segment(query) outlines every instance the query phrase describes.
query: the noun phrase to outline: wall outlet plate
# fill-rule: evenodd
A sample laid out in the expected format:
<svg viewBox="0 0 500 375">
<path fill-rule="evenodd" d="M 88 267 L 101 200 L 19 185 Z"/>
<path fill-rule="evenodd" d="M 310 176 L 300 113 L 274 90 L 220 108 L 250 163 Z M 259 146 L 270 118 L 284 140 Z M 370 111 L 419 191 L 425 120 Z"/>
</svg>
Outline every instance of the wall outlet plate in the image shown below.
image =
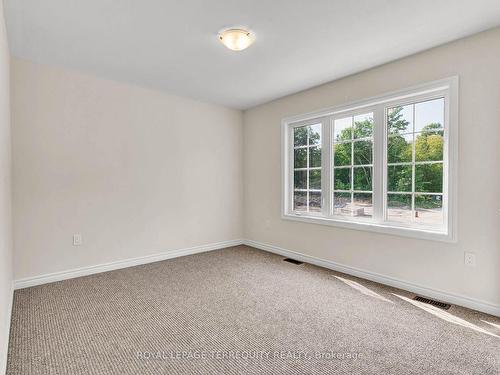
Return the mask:
<svg viewBox="0 0 500 375">
<path fill-rule="evenodd" d="M 464 255 L 464 264 L 467 266 L 472 267 L 476 266 L 476 257 L 475 253 L 469 252 L 465 252 Z"/>
<path fill-rule="evenodd" d="M 82 235 L 80 234 L 74 234 L 73 237 L 73 244 L 74 246 L 78 246 L 82 245 Z"/>
</svg>

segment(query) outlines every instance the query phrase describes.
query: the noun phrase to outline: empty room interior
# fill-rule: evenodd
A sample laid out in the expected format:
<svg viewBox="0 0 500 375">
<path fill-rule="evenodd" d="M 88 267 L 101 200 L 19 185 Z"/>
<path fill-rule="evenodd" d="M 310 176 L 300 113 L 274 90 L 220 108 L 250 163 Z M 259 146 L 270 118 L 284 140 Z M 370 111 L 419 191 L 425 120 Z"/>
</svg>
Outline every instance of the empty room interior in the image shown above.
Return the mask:
<svg viewBox="0 0 500 375">
<path fill-rule="evenodd" d="M 243 1 L 239 0 L 131 1 L 109 0 L 2 0 L 0 12 L 0 374 L 16 375 L 237 374 L 500 374 L 500 2 L 496 0 L 310 0 Z"/>
</svg>

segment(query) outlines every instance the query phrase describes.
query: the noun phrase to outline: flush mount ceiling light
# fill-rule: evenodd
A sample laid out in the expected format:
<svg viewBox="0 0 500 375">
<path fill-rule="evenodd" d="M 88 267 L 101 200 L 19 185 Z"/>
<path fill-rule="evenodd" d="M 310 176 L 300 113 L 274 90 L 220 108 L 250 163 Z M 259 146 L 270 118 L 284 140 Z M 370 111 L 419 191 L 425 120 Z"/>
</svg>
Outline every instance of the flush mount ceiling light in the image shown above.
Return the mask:
<svg viewBox="0 0 500 375">
<path fill-rule="evenodd" d="M 218 37 L 221 42 L 228 48 L 234 51 L 240 51 L 245 49 L 249 47 L 254 41 L 254 35 L 250 31 L 242 29 L 228 29 L 219 33 Z"/>
</svg>

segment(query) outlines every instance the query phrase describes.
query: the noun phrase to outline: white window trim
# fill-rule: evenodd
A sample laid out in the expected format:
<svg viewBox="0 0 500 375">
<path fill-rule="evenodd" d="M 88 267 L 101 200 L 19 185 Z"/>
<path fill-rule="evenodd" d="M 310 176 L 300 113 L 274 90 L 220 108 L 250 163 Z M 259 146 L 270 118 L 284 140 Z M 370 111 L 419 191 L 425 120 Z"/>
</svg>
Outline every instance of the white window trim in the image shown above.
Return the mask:
<svg viewBox="0 0 500 375">
<path fill-rule="evenodd" d="M 288 117 L 282 120 L 282 219 L 388 234 L 413 238 L 451 242 L 457 242 L 457 208 L 458 120 L 458 97 L 459 77 L 454 76 L 369 98 L 300 115 Z M 383 218 L 374 218 L 367 222 L 358 218 L 323 216 L 331 211 L 331 178 L 333 174 L 329 173 L 330 179 L 322 178 L 322 214 L 306 213 L 300 214 L 293 211 L 292 201 L 293 197 L 293 145 L 291 128 L 312 123 L 322 123 L 322 166 L 324 170 L 331 170 L 331 143 L 333 139 L 330 123 L 333 119 L 349 112 L 368 111 L 378 108 L 390 106 L 394 102 L 400 103 L 406 99 L 411 102 L 433 98 L 437 96 L 445 97 L 444 145 L 443 196 L 444 228 L 439 229 L 396 223 L 383 222 Z M 373 182 L 374 205 L 382 205 L 385 210 L 386 172 L 386 141 L 385 137 L 386 131 L 382 126 L 376 126 L 374 132 L 374 156 L 383 163 L 374 163 Z M 386 125 L 385 118 L 375 118 L 375 123 Z M 381 110 L 376 110 L 374 116 L 380 116 Z M 374 213 L 381 211 L 374 208 Z M 385 170 L 375 170 L 381 167 Z M 381 182 L 382 173 L 384 177 Z"/>
</svg>

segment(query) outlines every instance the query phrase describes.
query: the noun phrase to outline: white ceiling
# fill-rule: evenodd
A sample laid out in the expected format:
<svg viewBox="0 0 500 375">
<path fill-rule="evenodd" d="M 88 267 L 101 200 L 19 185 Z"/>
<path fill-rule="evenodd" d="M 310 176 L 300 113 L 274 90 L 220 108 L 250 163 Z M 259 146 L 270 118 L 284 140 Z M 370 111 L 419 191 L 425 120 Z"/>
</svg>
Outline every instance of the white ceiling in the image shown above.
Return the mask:
<svg viewBox="0 0 500 375">
<path fill-rule="evenodd" d="M 11 52 L 14 56 L 36 62 L 76 69 L 103 77 L 132 83 L 235 108 L 244 109 L 387 62 L 490 28 L 500 25 L 500 0 L 215 0 L 5 0 L 6 18 Z M 225 48 L 216 38 L 219 29 L 236 25 L 248 27 L 256 33 L 257 40 L 249 49 L 242 52 L 233 52 Z"/>
</svg>

